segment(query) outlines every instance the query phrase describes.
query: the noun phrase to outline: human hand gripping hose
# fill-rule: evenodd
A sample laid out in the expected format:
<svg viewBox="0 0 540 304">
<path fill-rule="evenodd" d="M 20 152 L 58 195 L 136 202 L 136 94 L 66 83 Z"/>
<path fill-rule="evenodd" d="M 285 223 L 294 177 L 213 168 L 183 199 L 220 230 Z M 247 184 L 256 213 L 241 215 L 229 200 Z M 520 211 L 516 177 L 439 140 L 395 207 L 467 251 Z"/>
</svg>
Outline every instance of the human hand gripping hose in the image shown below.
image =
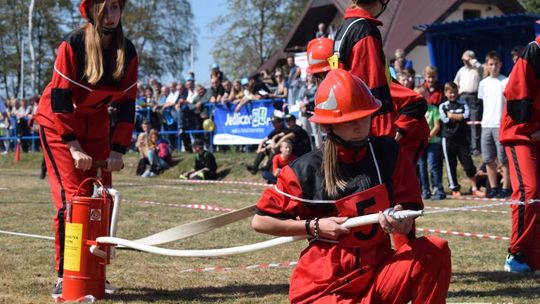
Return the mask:
<svg viewBox="0 0 540 304">
<path fill-rule="evenodd" d="M 258 243 L 234 247 L 202 250 L 189 250 L 169 249 L 143 244 L 135 241 L 127 240 L 115 237 L 100 237 L 95 240 L 99 243 L 119 245 L 141 251 L 168 256 L 185 257 L 215 257 L 242 254 L 290 243 L 309 238 L 306 236 L 291 236 L 289 237 L 281 237 Z M 342 226 L 346 228 L 351 228 L 378 223 L 379 213 L 356 217 L 348 219 Z M 408 210 L 396 211 L 392 208 L 384 210 L 384 215 L 394 217 L 395 219 L 414 218 L 423 215 L 423 211 Z"/>
</svg>

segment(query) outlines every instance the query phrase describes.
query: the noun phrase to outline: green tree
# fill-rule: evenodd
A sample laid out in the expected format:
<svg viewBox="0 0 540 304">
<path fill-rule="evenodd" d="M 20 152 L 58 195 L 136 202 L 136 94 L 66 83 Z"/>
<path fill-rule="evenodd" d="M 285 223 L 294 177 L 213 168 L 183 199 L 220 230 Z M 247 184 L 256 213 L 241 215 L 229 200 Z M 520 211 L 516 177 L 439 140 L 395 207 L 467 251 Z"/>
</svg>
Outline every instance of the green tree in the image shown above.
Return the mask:
<svg viewBox="0 0 540 304">
<path fill-rule="evenodd" d="M 30 0 L 0 0 L 0 59 L 0 90 L 5 97 L 17 96 L 23 87 L 27 95 L 40 93 L 50 80 L 58 46 L 65 35 L 83 24 L 79 11 L 80 0 L 35 0 L 32 18 L 32 39 L 28 38 L 29 26 L 29 10 Z M 123 18 L 126 35 L 134 44 L 139 56 L 139 73 L 141 77 L 153 75 L 158 77 L 168 73 L 175 77 L 179 76 L 188 61 L 191 46 L 197 47 L 193 16 L 189 0 L 129 0 Z M 34 92 L 30 92 L 31 84 L 31 73 L 36 76 Z M 30 39 L 33 46 L 34 56 L 30 56 L 29 47 Z M 35 60 L 35 70 L 32 69 L 31 57 Z"/>
<path fill-rule="evenodd" d="M 535 13 L 540 14 L 540 0 L 520 0 L 520 1 L 525 7 L 528 11 Z"/>
<path fill-rule="evenodd" d="M 139 77 L 150 76 L 155 76 L 159 77 L 168 74 L 178 78 L 189 61 L 190 47 L 197 48 L 196 34 L 197 30 L 194 25 L 191 5 L 189 0 L 135 0 L 129 1 L 124 18 L 126 35 L 134 44 L 137 50 L 139 58 Z"/>
<path fill-rule="evenodd" d="M 6 97 L 17 96 L 20 91 L 21 87 L 26 89 L 29 85 L 31 68 L 30 67 L 30 57 L 28 53 L 28 47 L 30 42 L 28 38 L 28 6 L 30 1 L 1 0 L 0 11 L 0 59 L 0 87 L 2 87 Z M 32 43 L 35 51 L 36 65 L 36 92 L 26 92 L 32 94 L 40 92 L 49 80 L 54 60 L 55 50 L 63 33 L 62 29 L 73 24 L 73 15 L 69 12 L 73 11 L 73 6 L 70 0 L 41 0 L 35 2 L 33 17 Z M 24 56 L 24 63 L 23 68 L 21 72 L 21 60 Z M 25 76 L 22 84 L 22 77 L 23 72 Z"/>
<path fill-rule="evenodd" d="M 212 24 L 211 28 L 223 28 L 214 46 L 213 57 L 219 62 L 225 72 L 235 78 L 247 75 L 254 71 L 270 57 L 283 41 L 307 2 L 306 0 L 299 1 L 289 0 L 235 0 L 227 2 L 227 14 L 217 17 Z"/>
</svg>

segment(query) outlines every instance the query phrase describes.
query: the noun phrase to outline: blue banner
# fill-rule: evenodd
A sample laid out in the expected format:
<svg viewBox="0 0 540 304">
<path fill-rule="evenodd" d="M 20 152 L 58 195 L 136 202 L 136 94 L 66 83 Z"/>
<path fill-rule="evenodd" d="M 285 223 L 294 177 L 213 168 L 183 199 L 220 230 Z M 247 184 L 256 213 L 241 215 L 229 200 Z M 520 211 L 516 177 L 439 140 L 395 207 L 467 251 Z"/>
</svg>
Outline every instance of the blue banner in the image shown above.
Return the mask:
<svg viewBox="0 0 540 304">
<path fill-rule="evenodd" d="M 269 100 L 259 100 L 257 101 L 252 101 L 242 107 L 239 112 L 235 112 L 235 105 L 216 105 L 214 112 L 214 121 L 216 128 L 213 141 L 214 145 L 235 145 L 258 144 L 274 129 L 271 122 L 274 114 L 274 105 L 275 101 Z"/>
</svg>

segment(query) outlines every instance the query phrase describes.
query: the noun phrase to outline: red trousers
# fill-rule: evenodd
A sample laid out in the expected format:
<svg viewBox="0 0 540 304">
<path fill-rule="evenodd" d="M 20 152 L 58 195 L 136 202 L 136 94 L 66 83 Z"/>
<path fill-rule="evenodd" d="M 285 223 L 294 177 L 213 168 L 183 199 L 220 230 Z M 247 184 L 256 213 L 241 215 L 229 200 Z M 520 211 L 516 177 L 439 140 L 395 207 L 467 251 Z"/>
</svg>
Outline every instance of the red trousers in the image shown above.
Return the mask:
<svg viewBox="0 0 540 304">
<path fill-rule="evenodd" d="M 540 199 L 540 163 L 538 158 L 540 153 L 540 147 L 532 144 L 516 144 L 505 146 L 509 162 L 509 170 L 513 192 L 512 197 L 513 201 L 525 202 L 525 204 L 518 204 L 512 205 L 512 231 L 510 243 L 509 252 L 513 254 L 520 252 L 524 253 L 526 263 L 534 270 L 540 270 L 540 202 L 532 202 L 529 200 L 536 200 Z"/>
<path fill-rule="evenodd" d="M 394 252 L 389 249 L 387 253 L 381 251 L 374 252 L 378 256 L 387 256 L 378 263 L 372 266 L 362 266 L 365 261 L 372 260 L 369 253 L 365 256 L 360 253 L 360 259 L 354 257 L 354 253 L 341 249 L 337 245 L 327 244 L 318 245 L 314 244 L 304 251 L 291 277 L 291 282 L 289 298 L 292 303 L 314 303 L 327 304 L 338 303 L 342 304 L 357 303 L 383 303 L 387 304 L 412 302 L 413 304 L 440 303 L 445 303 L 451 275 L 451 255 L 446 241 L 436 237 L 429 236 L 416 239 L 402 246 Z M 361 252 L 365 249 L 357 248 Z"/>
<path fill-rule="evenodd" d="M 419 160 L 423 152 L 427 146 L 427 139 L 422 141 L 400 141 L 400 152 L 406 155 L 408 159 L 410 159 L 413 164 L 414 168 L 416 168 Z M 394 246 L 396 250 L 411 240 L 415 238 L 416 234 L 415 226 L 413 221 L 413 226 L 411 231 L 408 235 L 394 234 L 393 235 Z M 419 183 L 419 178 L 417 178 L 417 173 L 416 171 L 408 173 L 415 177 Z"/>
<path fill-rule="evenodd" d="M 59 277 L 63 277 L 63 262 L 66 207 L 76 192 L 78 187 L 85 178 L 92 177 L 96 177 L 97 173 L 95 169 L 84 171 L 76 169 L 68 147 L 54 130 L 42 127 L 40 130 L 41 142 L 44 154 L 53 201 L 57 212 L 54 218 L 55 244 L 56 260 L 56 269 Z M 92 138 L 92 143 L 80 142 L 83 150 L 95 160 L 106 160 L 110 153 L 109 134 L 107 134 L 101 139 Z M 103 171 L 101 175 L 103 183 L 109 187 L 111 184 L 111 176 L 110 172 Z M 87 196 L 92 194 L 92 184 L 87 187 L 80 192 L 80 196 Z"/>
</svg>

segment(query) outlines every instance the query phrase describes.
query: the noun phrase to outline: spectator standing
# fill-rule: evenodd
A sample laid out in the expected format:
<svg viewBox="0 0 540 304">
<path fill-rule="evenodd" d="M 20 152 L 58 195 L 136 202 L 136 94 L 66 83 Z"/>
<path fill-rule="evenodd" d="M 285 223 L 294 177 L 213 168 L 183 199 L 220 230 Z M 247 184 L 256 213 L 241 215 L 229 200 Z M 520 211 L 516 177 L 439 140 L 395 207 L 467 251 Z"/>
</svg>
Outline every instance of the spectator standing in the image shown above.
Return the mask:
<svg viewBox="0 0 540 304">
<path fill-rule="evenodd" d="M 9 115 L 8 110 L 5 103 L 5 99 L 1 96 L 0 97 L 0 137 L 8 137 L 9 135 L 9 124 L 10 126 Z M 3 149 L 2 154 L 7 154 L 9 151 L 9 140 L 5 139 L 7 140 L 2 140 L 1 143 Z"/>
<path fill-rule="evenodd" d="M 240 82 L 242 93 L 236 96 L 240 96 L 235 100 L 236 107 L 235 108 L 235 112 L 239 112 L 242 107 L 246 104 L 250 102 L 252 95 L 249 89 L 249 82 L 248 78 L 243 78 L 238 82 Z"/>
<path fill-rule="evenodd" d="M 201 180 L 215 180 L 217 177 L 217 165 L 215 157 L 211 152 L 205 150 L 203 141 L 197 140 L 193 145 L 194 152 L 196 153 L 195 158 L 195 164 L 193 169 L 180 175 L 179 177 L 180 179 Z"/>
<path fill-rule="evenodd" d="M 249 76 L 247 86 L 247 90 L 244 91 L 244 95 L 247 100 L 258 100 L 266 97 L 270 94 L 270 90 L 269 89 L 259 78 L 259 74 L 258 73 L 254 73 Z"/>
<path fill-rule="evenodd" d="M 274 93 L 270 94 L 270 97 L 275 98 L 280 98 L 287 99 L 288 94 L 288 90 L 285 78 L 281 70 L 282 69 L 276 69 L 274 76 L 276 80 L 277 84 L 277 85 L 276 89 Z"/>
<path fill-rule="evenodd" d="M 306 81 L 302 91 L 300 94 L 301 100 L 300 106 L 300 110 L 301 116 L 299 117 L 300 123 L 302 127 L 308 134 L 312 139 L 313 137 L 312 143 L 314 144 L 314 148 L 320 148 L 322 144 L 322 138 L 320 129 L 318 124 L 309 121 L 309 117 L 311 117 L 314 110 L 315 102 L 315 95 L 318 86 L 312 73 L 307 72 Z"/>
<path fill-rule="evenodd" d="M 432 66 L 427 66 L 424 71 L 424 82 L 422 86 L 425 90 L 425 95 L 427 103 L 438 107 L 443 100 L 444 94 L 442 85 L 438 81 L 438 71 L 436 67 Z"/>
<path fill-rule="evenodd" d="M 439 108 L 432 104 L 428 104 L 425 118 L 428 124 L 430 130 L 427 147 L 420 158 L 418 164 L 418 169 L 423 199 L 430 199 L 441 200 L 446 198 L 446 194 L 442 182 L 442 154 L 441 139 L 439 135 L 441 127 Z M 424 96 L 426 91 L 422 86 L 415 91 Z M 431 193 L 434 188 L 435 192 Z"/>
<path fill-rule="evenodd" d="M 328 36 L 328 32 L 325 24 L 323 23 L 319 23 L 318 25 L 318 29 L 316 33 L 315 38 L 327 38 Z"/>
<path fill-rule="evenodd" d="M 407 88 L 411 90 L 415 88 L 415 71 L 412 69 L 405 68 L 400 71 L 397 76 L 398 76 L 397 79 L 400 84 Z"/>
<path fill-rule="evenodd" d="M 203 85 L 199 84 L 197 84 L 195 88 L 197 94 L 193 99 L 192 109 L 191 109 L 195 114 L 199 115 L 199 117 L 202 112 L 207 112 L 206 107 L 206 106 L 209 102 L 212 96 L 210 91 L 206 89 Z"/>
<path fill-rule="evenodd" d="M 293 153 L 293 146 L 292 142 L 288 140 L 283 140 L 279 146 L 280 154 L 276 154 L 272 159 L 272 171 L 268 170 L 264 170 L 260 173 L 262 173 L 262 177 L 266 180 L 268 184 L 276 184 L 279 173 L 282 169 L 297 158 Z"/>
<path fill-rule="evenodd" d="M 289 70 L 289 72 L 287 80 L 289 82 L 289 86 L 294 86 L 296 81 L 300 78 L 301 74 L 301 68 L 296 65 L 294 55 L 291 54 L 287 56 L 287 66 Z"/>
<path fill-rule="evenodd" d="M 450 81 L 444 84 L 444 92 L 447 100 L 439 105 L 439 112 L 442 123 L 442 132 L 441 130 L 443 152 L 446 164 L 449 187 L 452 192 L 452 197 L 457 198 L 461 197 L 460 186 L 456 175 L 457 158 L 463 167 L 470 183 L 472 196 L 482 197 L 485 195 L 476 188 L 476 168 L 470 155 L 469 144 L 467 140 L 467 126 L 466 122 L 470 115 L 468 105 L 462 100 L 458 100 L 458 87 L 454 82 Z"/>
<path fill-rule="evenodd" d="M 470 112 L 470 128 L 470 148 L 473 155 L 480 155 L 481 151 L 480 141 L 481 135 L 481 127 L 480 123 L 482 119 L 483 107 L 482 103 L 477 99 L 478 91 L 478 87 L 479 83 L 482 78 L 482 74 L 480 70 L 481 66 L 477 60 L 473 51 L 467 49 L 462 56 L 463 66 L 458 71 L 453 82 L 458 85 L 459 91 L 459 99 L 466 103 Z"/>
<path fill-rule="evenodd" d="M 30 121 L 30 117 L 33 116 L 33 107 L 29 104 L 28 99 L 24 98 L 20 100 L 20 105 L 17 109 L 15 114 L 17 121 L 17 137 L 26 137 L 31 135 Z M 21 139 L 20 141 L 21 147 L 23 152 L 29 152 L 30 139 Z"/>
<path fill-rule="evenodd" d="M 224 104 L 230 102 L 231 99 L 230 98 L 232 90 L 233 83 L 229 80 L 228 79 L 223 81 L 222 85 L 224 89 L 224 93 L 222 99 L 222 104 Z"/>
<path fill-rule="evenodd" d="M 271 75 L 267 69 L 265 69 L 260 72 L 260 78 L 263 83 L 268 87 L 271 88 L 271 87 L 275 87 L 277 86 L 276 79 Z M 276 70 L 274 71 L 277 71 L 277 67 Z"/>
<path fill-rule="evenodd" d="M 495 51 L 491 51 L 486 55 L 485 65 L 488 71 L 489 75 L 479 83 L 478 98 L 483 104 L 483 115 L 481 127 L 481 148 L 483 161 L 486 165 L 486 170 L 490 187 L 486 194 L 486 198 L 507 198 L 511 195 L 509 174 L 508 167 L 508 160 L 503 146 L 499 140 L 499 131 L 502 112 L 504 105 L 504 91 L 508 80 L 505 76 L 500 74 L 502 62 L 499 56 Z M 503 187 L 499 189 L 498 176 L 498 165 L 501 167 L 503 176 Z"/>
<path fill-rule="evenodd" d="M 154 100 L 158 100 L 159 96 L 159 94 L 161 91 L 161 83 L 160 83 L 154 78 L 150 78 L 149 83 L 149 85 L 153 92 L 153 98 Z"/>
<path fill-rule="evenodd" d="M 239 104 L 244 100 L 244 90 L 239 79 L 235 79 L 232 83 L 232 86 L 230 94 L 228 96 L 228 101 L 229 101 L 233 104 L 235 108 L 235 112 L 239 112 L 240 108 Z"/>
<path fill-rule="evenodd" d="M 186 103 L 191 104 L 193 103 L 193 100 L 197 94 L 195 87 L 194 78 L 193 78 L 189 76 L 186 79 L 185 87 L 187 91 Z"/>
<path fill-rule="evenodd" d="M 225 78 L 223 73 L 220 69 L 219 63 L 215 62 L 211 65 L 211 73 L 210 78 L 215 77 L 217 77 L 219 83 L 224 82 L 222 81 L 226 79 Z M 194 76 L 193 77 L 194 79 Z"/>
<path fill-rule="evenodd" d="M 212 104 L 221 103 L 225 94 L 225 89 L 219 80 L 218 77 L 214 76 L 211 79 L 211 85 L 209 91 L 209 99 L 208 101 Z"/>
<path fill-rule="evenodd" d="M 162 126 L 164 131 L 169 132 L 166 136 L 170 142 L 175 142 L 176 134 L 170 132 L 177 131 L 178 127 L 177 120 L 178 122 L 178 114 L 176 111 L 176 105 L 180 98 L 181 92 L 178 90 L 183 88 L 177 84 L 179 83 L 172 81 L 169 87 L 169 93 L 165 99 L 165 103 L 161 105 L 160 112 L 162 119 Z"/>
<path fill-rule="evenodd" d="M 520 203 L 512 204 L 512 232 L 505 267 L 505 271 L 522 272 L 536 271 L 540 270 L 540 206 L 537 202 L 540 198 L 540 84 L 540 34 L 533 42 L 529 43 L 515 64 L 509 78 L 505 91 L 506 103 L 503 111 L 500 129 L 500 141 L 504 146 L 509 159 L 510 177 L 513 190 L 512 201 Z"/>
<path fill-rule="evenodd" d="M 411 60 L 407 59 L 405 55 L 405 51 L 403 49 L 397 48 L 399 49 L 396 49 L 394 54 L 395 58 L 396 61 L 400 61 L 401 62 L 401 66 L 406 69 L 413 69 L 413 63 Z"/>
</svg>

